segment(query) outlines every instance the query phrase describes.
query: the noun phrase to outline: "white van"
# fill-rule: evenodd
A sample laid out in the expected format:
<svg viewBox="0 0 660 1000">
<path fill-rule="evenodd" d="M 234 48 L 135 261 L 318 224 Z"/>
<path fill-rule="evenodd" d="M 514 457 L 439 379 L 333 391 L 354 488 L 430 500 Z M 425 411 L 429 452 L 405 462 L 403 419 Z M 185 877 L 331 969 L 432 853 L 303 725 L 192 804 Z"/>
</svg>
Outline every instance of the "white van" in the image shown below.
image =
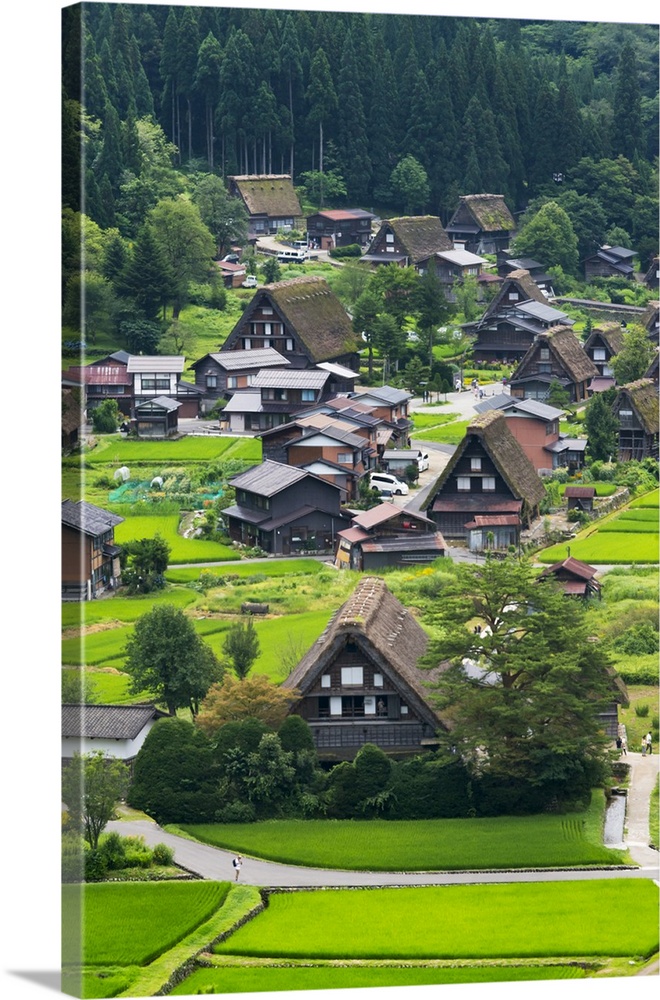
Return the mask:
<svg viewBox="0 0 660 1000">
<path fill-rule="evenodd" d="M 278 250 L 277 257 L 278 262 L 282 263 L 303 262 L 307 259 L 307 255 L 303 249 L 295 249 L 291 247 L 283 247 Z"/>
<path fill-rule="evenodd" d="M 400 480 L 394 475 L 387 473 L 373 472 L 370 476 L 370 488 L 379 490 L 379 492 L 388 492 L 394 495 L 407 495 L 409 491 L 408 485 Z"/>
<path fill-rule="evenodd" d="M 419 451 L 418 450 L 416 459 L 418 467 L 419 472 L 427 471 L 430 467 L 429 456 L 427 452 Z"/>
</svg>

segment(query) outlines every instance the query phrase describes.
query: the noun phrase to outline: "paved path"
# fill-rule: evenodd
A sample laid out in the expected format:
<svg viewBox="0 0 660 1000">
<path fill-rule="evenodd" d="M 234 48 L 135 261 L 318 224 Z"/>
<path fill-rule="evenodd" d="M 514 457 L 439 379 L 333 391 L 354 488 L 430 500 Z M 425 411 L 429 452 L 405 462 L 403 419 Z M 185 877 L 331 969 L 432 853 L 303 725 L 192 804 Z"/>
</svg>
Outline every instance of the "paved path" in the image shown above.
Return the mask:
<svg viewBox="0 0 660 1000">
<path fill-rule="evenodd" d="M 660 770 L 660 758 L 657 752 L 643 757 L 641 753 L 630 752 L 622 758 L 631 768 L 631 772 L 626 807 L 624 842 L 635 862 L 642 866 L 658 865 L 659 852 L 649 846 L 649 800 Z"/>
</svg>

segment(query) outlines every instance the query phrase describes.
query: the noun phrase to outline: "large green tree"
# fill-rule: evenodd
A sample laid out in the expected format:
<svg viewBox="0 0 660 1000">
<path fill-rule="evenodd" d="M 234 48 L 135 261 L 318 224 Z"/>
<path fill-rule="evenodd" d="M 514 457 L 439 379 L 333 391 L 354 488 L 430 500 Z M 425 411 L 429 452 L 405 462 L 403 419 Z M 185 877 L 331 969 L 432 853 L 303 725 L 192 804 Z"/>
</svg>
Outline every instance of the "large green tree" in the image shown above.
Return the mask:
<svg viewBox="0 0 660 1000">
<path fill-rule="evenodd" d="M 244 245 L 247 239 L 248 229 L 247 211 L 241 199 L 230 197 L 223 181 L 217 175 L 205 174 L 197 181 L 193 193 L 193 199 L 200 212 L 201 219 L 212 235 L 216 244 L 217 256 L 221 257 L 230 250 L 233 244 Z"/>
<path fill-rule="evenodd" d="M 427 207 L 430 195 L 430 190 L 427 173 L 422 164 L 411 155 L 407 155 L 396 165 L 391 174 L 390 179 L 391 188 L 398 204 L 402 206 L 405 215 L 414 215 L 423 213 Z"/>
<path fill-rule="evenodd" d="M 245 678 L 260 652 L 260 645 L 252 617 L 248 616 L 246 623 L 237 622 L 228 629 L 223 645 L 223 650 L 230 660 L 237 676 L 241 681 Z"/>
<path fill-rule="evenodd" d="M 631 324 L 624 334 L 624 344 L 620 352 L 611 359 L 611 367 L 618 384 L 623 385 L 638 380 L 644 376 L 653 358 L 654 348 L 648 337 L 646 330 L 639 324 Z"/>
<path fill-rule="evenodd" d="M 76 753 L 64 770 L 62 777 L 62 797 L 67 807 L 71 823 L 82 833 L 92 849 L 96 850 L 101 832 L 112 817 L 117 803 L 126 794 L 129 780 L 129 769 L 125 763 L 99 750 L 83 754 Z"/>
<path fill-rule="evenodd" d="M 598 713 L 614 696 L 607 658 L 597 645 L 588 642 L 589 629 L 583 603 L 568 599 L 552 579 L 542 579 L 528 562 L 511 556 L 504 561 L 489 559 L 481 566 L 458 566 L 454 579 L 442 591 L 432 619 L 441 636 L 432 645 L 434 663 L 449 663 L 433 686 L 439 711 L 451 720 L 451 729 L 440 737 L 442 745 L 459 753 L 476 779 L 485 776 L 517 786 L 540 789 L 548 802 L 555 796 L 582 796 L 605 773 L 607 740 L 601 730 Z"/>
<path fill-rule="evenodd" d="M 586 408 L 585 419 L 585 430 L 587 434 L 589 456 L 593 460 L 609 461 L 617 452 L 617 443 L 618 421 L 611 409 L 610 389 L 605 393 L 595 393 L 590 400 Z"/>
<path fill-rule="evenodd" d="M 215 250 L 213 237 L 202 221 L 198 207 L 185 197 L 161 200 L 149 214 L 149 221 L 168 266 L 172 279 L 169 297 L 172 304 L 172 318 L 176 320 L 187 298 L 189 284 L 194 281 L 201 282 L 208 280 Z"/>
<path fill-rule="evenodd" d="M 219 680 L 221 668 L 211 647 L 200 638 L 192 622 L 182 611 L 171 604 L 164 603 L 156 605 L 137 620 L 134 629 L 125 646 L 125 669 L 131 678 L 131 692 L 150 691 L 156 699 L 165 703 L 170 715 L 175 716 L 177 708 L 189 708 L 193 715 L 197 714 L 200 701 L 204 698 L 213 682 Z"/>
<path fill-rule="evenodd" d="M 532 257 L 540 261 L 547 267 L 560 266 L 564 272 L 575 276 L 577 272 L 579 258 L 578 249 L 578 240 L 570 219 L 566 212 L 554 201 L 549 201 L 525 224 L 512 243 L 512 250 L 516 255 Z"/>
</svg>

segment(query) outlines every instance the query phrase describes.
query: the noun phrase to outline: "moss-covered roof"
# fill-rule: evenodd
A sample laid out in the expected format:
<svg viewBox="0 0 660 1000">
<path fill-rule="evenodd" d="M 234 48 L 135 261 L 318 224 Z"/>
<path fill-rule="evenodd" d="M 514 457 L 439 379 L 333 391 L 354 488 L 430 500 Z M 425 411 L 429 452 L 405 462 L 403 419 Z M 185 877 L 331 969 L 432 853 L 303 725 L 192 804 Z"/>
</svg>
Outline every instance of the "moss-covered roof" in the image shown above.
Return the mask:
<svg viewBox="0 0 660 1000">
<path fill-rule="evenodd" d="M 266 215 L 272 217 L 301 217 L 303 213 L 291 179 L 291 175 L 235 175 L 229 178 L 233 181 L 245 203 L 249 215 Z"/>
<path fill-rule="evenodd" d="M 272 300 L 305 346 L 312 360 L 316 363 L 359 350 L 357 340 L 347 312 L 324 278 L 319 276 L 304 276 L 286 281 L 265 285 L 260 291 Z"/>
<path fill-rule="evenodd" d="M 407 250 L 413 264 L 430 256 L 434 253 L 453 249 L 453 244 L 437 216 L 412 216 L 389 219 L 386 224 L 392 228 L 397 238 Z"/>
<path fill-rule="evenodd" d="M 620 323 L 613 321 L 599 324 L 594 328 L 585 342 L 585 351 L 597 341 L 599 337 L 607 344 L 611 355 L 617 354 L 624 347 L 624 333 Z"/>
<path fill-rule="evenodd" d="M 614 404 L 617 410 L 624 399 L 628 399 L 634 409 L 638 415 L 644 429 L 649 434 L 657 434 L 659 421 L 659 405 L 657 388 L 651 379 L 642 379 L 627 384 L 620 388 L 619 396 Z"/>
<path fill-rule="evenodd" d="M 508 426 L 504 412 L 500 410 L 489 410 L 474 417 L 468 426 L 464 437 L 445 468 L 429 492 L 422 509 L 428 509 L 449 479 L 467 447 L 471 436 L 477 436 L 516 500 L 522 500 L 532 509 L 539 504 L 545 493 L 543 485 L 534 467 Z"/>
<path fill-rule="evenodd" d="M 461 200 L 483 232 L 490 232 L 515 229 L 515 221 L 502 195 L 484 193 L 478 194 L 461 196 Z"/>
<path fill-rule="evenodd" d="M 558 363 L 573 383 L 580 383 L 599 375 L 598 370 L 578 340 L 571 327 L 560 325 L 539 333 L 521 361 L 514 375 L 514 381 L 528 374 L 539 358 L 541 348 L 548 346 Z"/>
</svg>

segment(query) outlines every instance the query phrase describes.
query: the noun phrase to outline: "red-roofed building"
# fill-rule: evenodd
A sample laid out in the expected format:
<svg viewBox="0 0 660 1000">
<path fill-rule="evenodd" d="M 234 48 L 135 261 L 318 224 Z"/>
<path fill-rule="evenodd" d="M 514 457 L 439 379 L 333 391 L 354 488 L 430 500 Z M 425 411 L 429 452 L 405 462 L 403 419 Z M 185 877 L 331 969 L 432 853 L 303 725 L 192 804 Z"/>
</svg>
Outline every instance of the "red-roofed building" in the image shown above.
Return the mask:
<svg viewBox="0 0 660 1000">
<path fill-rule="evenodd" d="M 316 249 L 327 250 L 337 247 L 356 244 L 362 247 L 366 246 L 371 236 L 371 222 L 374 217 L 371 213 L 361 210 L 328 210 L 319 212 L 307 217 L 307 226 L 309 247 Z"/>
<path fill-rule="evenodd" d="M 566 559 L 556 563 L 544 569 L 540 575 L 540 579 L 544 578 L 553 577 L 558 581 L 566 595 L 587 598 L 591 596 L 600 596 L 600 583 L 595 578 L 596 568 L 570 556 Z"/>
<path fill-rule="evenodd" d="M 398 566 L 431 562 L 445 555 L 446 546 L 443 538 L 430 519 L 416 512 L 409 512 L 386 500 L 374 507 L 354 514 L 351 527 L 338 532 L 335 562 L 337 568 L 364 571 L 373 571 L 389 566 Z"/>
</svg>

